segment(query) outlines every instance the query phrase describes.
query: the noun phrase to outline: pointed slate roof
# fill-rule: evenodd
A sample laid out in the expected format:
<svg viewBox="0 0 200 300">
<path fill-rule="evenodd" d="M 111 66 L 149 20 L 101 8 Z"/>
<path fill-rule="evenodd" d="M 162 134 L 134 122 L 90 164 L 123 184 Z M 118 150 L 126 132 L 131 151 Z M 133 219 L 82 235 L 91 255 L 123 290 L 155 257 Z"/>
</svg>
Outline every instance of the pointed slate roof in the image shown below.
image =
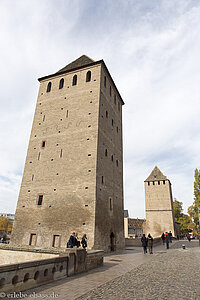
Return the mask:
<svg viewBox="0 0 200 300">
<path fill-rule="evenodd" d="M 72 70 L 78 68 L 85 66 L 89 64 L 94 63 L 94 60 L 93 60 L 87 56 L 85 55 L 83 55 L 77 59 L 64 67 L 65 68 L 60 69 L 56 74 L 61 73 L 63 72 Z"/>
<path fill-rule="evenodd" d="M 77 59 L 55 73 L 45 76 L 38 78 L 39 83 L 40 82 L 43 80 L 49 79 L 56 76 L 61 76 L 59 75 L 63 74 L 80 69 L 85 67 L 89 67 L 94 66 L 100 64 L 104 67 L 109 77 L 115 88 L 122 103 L 123 106 L 124 104 L 124 102 L 113 80 L 103 60 L 95 61 L 85 55 L 83 55 Z"/>
<path fill-rule="evenodd" d="M 167 180 L 167 178 L 160 170 L 157 166 L 155 166 L 151 173 L 145 181 L 154 181 L 163 180 Z"/>
</svg>

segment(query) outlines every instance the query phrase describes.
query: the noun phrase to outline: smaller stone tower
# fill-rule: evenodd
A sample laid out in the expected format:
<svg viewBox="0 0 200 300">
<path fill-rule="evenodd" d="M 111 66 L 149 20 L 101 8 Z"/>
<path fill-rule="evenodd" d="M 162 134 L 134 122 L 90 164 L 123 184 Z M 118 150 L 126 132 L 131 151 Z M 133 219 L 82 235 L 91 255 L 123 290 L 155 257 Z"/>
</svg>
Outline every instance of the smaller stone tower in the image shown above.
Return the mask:
<svg viewBox="0 0 200 300">
<path fill-rule="evenodd" d="M 146 225 L 145 232 L 146 234 L 150 233 L 154 237 L 160 237 L 163 232 L 167 232 L 171 231 L 173 236 L 175 235 L 175 224 L 173 208 L 172 193 L 170 180 L 161 172 L 157 166 L 155 167 L 149 176 L 145 181 L 145 195 L 146 217 Z"/>
</svg>

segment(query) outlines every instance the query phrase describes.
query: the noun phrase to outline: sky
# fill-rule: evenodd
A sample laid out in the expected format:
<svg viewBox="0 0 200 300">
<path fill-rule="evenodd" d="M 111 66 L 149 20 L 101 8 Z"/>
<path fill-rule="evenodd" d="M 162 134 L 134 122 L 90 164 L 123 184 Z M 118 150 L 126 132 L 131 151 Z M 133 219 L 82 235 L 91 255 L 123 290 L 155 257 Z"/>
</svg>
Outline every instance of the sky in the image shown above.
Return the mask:
<svg viewBox="0 0 200 300">
<path fill-rule="evenodd" d="M 129 210 L 129 217 L 145 218 L 144 182 L 156 164 L 171 182 L 173 197 L 183 203 L 184 212 L 193 201 L 193 192 L 194 170 L 200 167 L 200 7 L 200 1 L 186 0 L 83 0 L 33 0 L 0 0 L 0 38 L 1 42 L 0 53 L 0 192 L 0 212 L 14 213 L 16 207 L 27 151 L 39 86 L 38 78 L 54 73 L 75 59 L 84 54 L 95 60 L 104 60 L 125 103 L 123 107 L 124 182 L 124 207 Z"/>
</svg>

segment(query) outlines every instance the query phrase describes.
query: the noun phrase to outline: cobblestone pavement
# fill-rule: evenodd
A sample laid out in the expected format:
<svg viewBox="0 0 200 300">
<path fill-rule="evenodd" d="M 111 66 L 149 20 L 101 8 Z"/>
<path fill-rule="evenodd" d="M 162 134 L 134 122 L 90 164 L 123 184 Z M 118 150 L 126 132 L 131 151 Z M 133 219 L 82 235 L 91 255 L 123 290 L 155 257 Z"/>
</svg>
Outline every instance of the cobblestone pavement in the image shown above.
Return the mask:
<svg viewBox="0 0 200 300">
<path fill-rule="evenodd" d="M 57 294 L 56 300 L 89 299 L 97 299 L 116 300 L 120 299 L 127 300 L 136 299 L 140 300 L 145 299 L 156 299 L 160 300 L 165 299 L 173 300 L 190 299 L 200 299 L 200 291 L 198 286 L 200 279 L 198 275 L 200 264 L 199 257 L 200 251 L 198 245 L 198 241 L 193 241 L 189 244 L 185 241 L 173 241 L 168 251 L 163 244 L 155 247 L 153 255 L 143 254 L 142 247 L 131 247 L 127 250 L 112 254 L 106 254 L 103 266 L 93 270 L 74 276 L 61 279 L 27 291 L 27 294 L 36 293 L 41 299 L 53 293 Z M 182 244 L 185 244 L 187 250 L 182 250 Z M 32 299 L 31 296 L 25 299 Z"/>
<path fill-rule="evenodd" d="M 152 257 L 151 260 L 101 286 L 75 299 L 78 300 L 86 300 L 104 299 L 108 300 L 117 299 L 136 299 L 140 300 L 144 299 L 151 300 L 160 300 L 164 299 L 175 300 L 183 300 L 181 299 L 189 300 L 200 299 L 200 251 L 199 247 L 192 247 L 198 245 L 197 243 L 192 243 L 188 249 L 184 250 L 183 249 L 169 250 L 164 249 Z M 182 240 L 175 245 L 174 243 L 173 247 L 180 247 L 182 244 Z"/>
<path fill-rule="evenodd" d="M 191 240 L 190 242 L 187 240 L 180 240 L 180 241 L 170 244 L 170 248 L 173 249 L 183 248 L 182 247 L 182 245 L 185 245 L 186 249 L 187 248 L 199 247 L 199 241 L 197 240 Z"/>
</svg>

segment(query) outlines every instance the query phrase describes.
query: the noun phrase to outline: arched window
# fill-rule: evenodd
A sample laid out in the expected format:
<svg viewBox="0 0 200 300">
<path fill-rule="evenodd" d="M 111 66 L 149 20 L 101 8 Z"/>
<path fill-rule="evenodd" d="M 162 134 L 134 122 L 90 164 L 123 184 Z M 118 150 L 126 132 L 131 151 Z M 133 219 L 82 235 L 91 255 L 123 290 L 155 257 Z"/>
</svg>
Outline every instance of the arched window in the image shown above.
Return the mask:
<svg viewBox="0 0 200 300">
<path fill-rule="evenodd" d="M 59 83 L 59 89 L 62 89 L 64 85 L 64 79 L 62 78 Z"/>
<path fill-rule="evenodd" d="M 51 90 L 51 82 L 49 82 L 47 86 L 47 88 L 46 92 L 50 92 Z"/>
<path fill-rule="evenodd" d="M 90 82 L 91 80 L 91 71 L 88 71 L 86 75 L 86 82 Z"/>
<path fill-rule="evenodd" d="M 74 75 L 73 78 L 72 83 L 73 87 L 75 85 L 77 85 L 77 75 Z"/>
</svg>

